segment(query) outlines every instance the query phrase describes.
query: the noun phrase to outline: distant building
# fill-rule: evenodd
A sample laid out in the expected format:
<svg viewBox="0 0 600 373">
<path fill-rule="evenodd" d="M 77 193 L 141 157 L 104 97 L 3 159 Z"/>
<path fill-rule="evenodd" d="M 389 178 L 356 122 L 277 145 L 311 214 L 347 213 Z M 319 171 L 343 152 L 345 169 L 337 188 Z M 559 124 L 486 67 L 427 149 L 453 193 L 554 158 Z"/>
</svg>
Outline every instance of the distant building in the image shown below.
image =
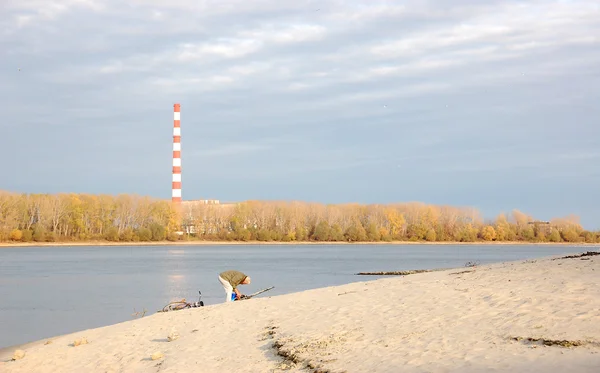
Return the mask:
<svg viewBox="0 0 600 373">
<path fill-rule="evenodd" d="M 220 202 L 219 200 L 211 199 L 199 199 L 201 200 L 196 200 L 182 201 L 182 204 L 183 206 L 188 205 L 208 205 L 206 204 L 215 205 L 220 204 Z"/>
<path fill-rule="evenodd" d="M 182 223 L 183 233 L 190 234 L 202 233 L 205 234 L 218 233 L 216 232 L 212 232 L 210 227 L 215 226 L 210 219 L 216 219 L 216 214 L 207 214 L 207 212 L 215 208 L 222 209 L 230 209 L 235 207 L 238 203 L 234 202 L 222 203 L 218 200 L 214 199 L 201 199 L 197 200 L 181 201 L 182 213 Z"/>
</svg>

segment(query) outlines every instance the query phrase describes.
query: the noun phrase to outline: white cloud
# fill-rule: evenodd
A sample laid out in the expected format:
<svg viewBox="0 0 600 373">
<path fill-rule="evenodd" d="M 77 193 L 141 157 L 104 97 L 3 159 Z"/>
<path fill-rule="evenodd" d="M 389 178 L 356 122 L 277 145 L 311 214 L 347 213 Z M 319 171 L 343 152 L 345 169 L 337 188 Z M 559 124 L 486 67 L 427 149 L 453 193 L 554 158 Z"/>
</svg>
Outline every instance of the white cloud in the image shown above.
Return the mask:
<svg viewBox="0 0 600 373">
<path fill-rule="evenodd" d="M 33 25 L 37 22 L 44 21 L 55 20 L 66 13 L 74 9 L 79 8 L 89 9 L 94 11 L 98 11 L 104 8 L 102 1 L 98 0 L 29 0 L 25 1 L 21 0 L 9 0 L 5 6 L 7 10 L 14 14 L 14 20 L 18 28 Z"/>
<path fill-rule="evenodd" d="M 318 177 L 328 178 L 337 198 L 354 198 L 350 191 L 371 194 L 364 174 L 379 175 L 392 185 L 403 185 L 402 192 L 373 180 L 369 187 L 382 192 L 382 199 L 418 193 L 439 184 L 439 171 L 471 173 L 462 178 L 446 177 L 452 191 L 478 192 L 463 181 L 489 170 L 502 174 L 509 188 L 514 188 L 523 166 L 540 178 L 558 168 L 583 176 L 598 162 L 597 148 L 600 86 L 600 4 L 595 0 L 472 1 L 309 0 L 300 2 L 275 0 L 133 0 L 125 2 L 114 0 L 0 0 L 0 74 L 5 136 L 0 136 L 0 160 L 19 153 L 23 172 L 14 174 L 8 182 L 25 184 L 29 175 L 46 175 L 37 155 L 22 150 L 24 145 L 43 152 L 47 163 L 58 164 L 69 157 L 69 146 L 62 153 L 60 140 L 76 138 L 86 143 L 87 156 L 72 158 L 72 173 L 61 175 L 61 182 L 85 187 L 86 178 L 80 175 L 92 159 L 102 171 L 105 191 L 121 184 L 122 177 L 104 156 L 109 146 L 112 159 L 126 159 L 143 174 L 157 175 L 156 162 L 164 162 L 168 182 L 131 185 L 131 189 L 168 197 L 172 102 L 182 102 L 187 125 L 183 155 L 188 180 L 203 172 L 221 172 L 235 181 L 251 178 L 275 186 L 284 172 L 290 185 L 296 182 L 319 183 L 309 171 L 324 171 Z M 319 191 L 291 190 L 284 192 L 317 198 Z M 17 147 L 13 140 L 27 127 L 27 141 Z M 213 182 L 213 190 L 222 190 L 221 180 L 203 181 L 203 186 Z M 28 185 L 39 185 L 47 181 L 30 177 Z M 503 199 L 502 185 L 491 191 Z M 165 148 L 164 158 L 153 146 Z M 158 161 L 149 162 L 147 151 Z"/>
<path fill-rule="evenodd" d="M 153 10 L 151 14 L 152 14 L 152 18 L 155 19 L 159 20 L 164 19 L 164 13 L 158 10 Z"/>
<path fill-rule="evenodd" d="M 179 50 L 174 57 L 181 62 L 188 62 L 196 60 L 202 60 L 207 57 L 214 56 L 224 58 L 238 58 L 255 52 L 261 48 L 261 42 L 257 40 L 247 39 L 221 39 L 213 42 L 193 44 L 194 43 L 187 43 L 182 45 L 178 48 Z"/>
<path fill-rule="evenodd" d="M 460 172 L 473 173 L 490 172 L 509 171 L 517 169 L 529 169 L 544 173 L 550 170 L 572 167 L 574 163 L 582 163 L 591 166 L 596 163 L 600 158 L 600 154 L 596 153 L 582 153 L 576 152 L 572 153 L 536 154 L 529 154 L 528 152 L 526 157 L 523 156 L 525 149 L 521 149 L 519 153 L 513 154 L 505 152 L 499 153 L 500 157 L 467 157 L 468 163 L 464 157 L 458 157 L 455 155 L 449 155 L 444 158 L 445 162 L 444 167 L 436 169 L 440 172 Z M 585 170 L 589 172 L 597 173 L 596 168 Z"/>
<path fill-rule="evenodd" d="M 229 144 L 224 144 L 224 145 L 200 151 L 197 150 L 189 152 L 191 157 L 200 157 L 204 158 L 209 157 L 226 157 L 247 155 L 249 153 L 253 153 L 269 149 L 269 146 L 264 144 L 244 143 L 233 143 Z"/>
<path fill-rule="evenodd" d="M 541 2 L 528 5 L 517 5 L 509 3 L 495 9 L 491 12 L 476 16 L 459 24 L 452 24 L 431 29 L 417 30 L 413 32 L 379 44 L 370 48 L 370 52 L 373 56 L 384 59 L 418 56 L 427 53 L 437 54 L 451 48 L 453 53 L 458 53 L 461 47 L 471 49 L 479 44 L 485 44 L 484 47 L 497 47 L 508 50 L 512 49 L 523 50 L 581 42 L 583 34 L 585 40 L 590 40 L 587 32 L 597 35 L 594 31 L 600 31 L 599 23 L 600 11 L 589 2 L 569 4 L 551 3 Z"/>
<path fill-rule="evenodd" d="M 246 76 L 253 75 L 266 72 L 272 69 L 272 64 L 268 62 L 255 62 L 243 63 L 241 64 L 232 66 L 226 69 L 231 74 L 241 76 Z"/>
<path fill-rule="evenodd" d="M 400 17 L 408 13 L 408 7 L 405 5 L 390 5 L 388 1 L 378 5 L 375 0 L 368 3 L 361 3 L 355 6 L 351 3 L 345 7 L 332 6 L 326 9 L 328 12 L 326 17 L 335 21 L 342 22 L 364 22 L 376 20 L 383 18 Z M 334 5 L 341 5 L 339 3 Z"/>
<path fill-rule="evenodd" d="M 102 47 L 84 46 L 89 51 L 110 52 L 109 41 L 118 39 L 118 33 L 142 40 L 144 34 L 169 36 L 168 40 L 157 41 L 150 49 L 139 50 L 133 42 L 128 50 L 121 50 L 118 57 L 107 54 L 91 63 L 79 64 L 73 59 L 68 69 L 84 71 L 87 77 L 133 73 L 143 81 L 166 86 L 175 81 L 183 91 L 195 92 L 204 91 L 220 84 L 259 84 L 264 88 L 293 92 L 332 89 L 347 83 L 389 82 L 396 79 L 428 78 L 431 74 L 494 62 L 523 59 L 540 52 L 571 45 L 596 45 L 598 40 L 593 31 L 597 29 L 598 9 L 590 2 L 572 4 L 550 3 L 534 3 L 524 6 L 513 3 L 492 3 L 475 7 L 468 4 L 442 8 L 438 4 L 400 5 L 387 2 L 366 3 L 329 1 L 301 4 L 284 4 L 274 1 L 259 1 L 251 6 L 241 1 L 218 3 L 205 1 L 135 2 L 132 11 L 122 12 L 117 3 L 69 0 L 65 2 L 33 2 L 41 7 L 39 12 L 55 18 L 75 7 L 95 10 L 104 9 L 103 17 L 121 17 L 113 24 L 102 21 L 97 34 Z M 382 96 L 422 92 L 412 83 L 405 89 L 391 90 L 385 87 Z M 440 20 L 439 25 L 410 22 L 412 17 Z M 378 30 L 377 25 L 381 20 L 396 21 L 397 27 L 385 26 Z M 225 20 L 228 16 L 239 21 L 230 25 Z M 200 83 L 208 83 L 208 88 L 197 89 Z M 156 30 L 156 21 L 160 22 L 160 34 Z M 256 19 L 247 17 L 266 12 Z M 365 30 L 364 40 L 358 30 Z M 125 22 L 129 17 L 135 22 Z M 312 5 L 320 9 L 317 13 Z M 144 23 L 144 17 L 151 19 Z"/>
<path fill-rule="evenodd" d="M 326 30 L 325 27 L 319 25 L 303 24 L 293 24 L 289 26 L 284 26 L 266 25 L 258 29 L 245 31 L 240 32 L 240 36 L 249 38 L 255 40 L 259 40 L 264 43 L 275 43 L 288 44 L 319 40 L 324 38 L 326 34 Z"/>
<path fill-rule="evenodd" d="M 287 87 L 288 90 L 295 91 L 305 90 L 311 87 L 309 84 L 297 82 L 296 82 L 289 84 Z"/>
<path fill-rule="evenodd" d="M 207 79 L 208 82 L 215 84 L 226 84 L 235 82 L 235 78 L 234 78 L 230 76 L 220 75 L 215 75 L 217 76 L 212 76 Z"/>
</svg>

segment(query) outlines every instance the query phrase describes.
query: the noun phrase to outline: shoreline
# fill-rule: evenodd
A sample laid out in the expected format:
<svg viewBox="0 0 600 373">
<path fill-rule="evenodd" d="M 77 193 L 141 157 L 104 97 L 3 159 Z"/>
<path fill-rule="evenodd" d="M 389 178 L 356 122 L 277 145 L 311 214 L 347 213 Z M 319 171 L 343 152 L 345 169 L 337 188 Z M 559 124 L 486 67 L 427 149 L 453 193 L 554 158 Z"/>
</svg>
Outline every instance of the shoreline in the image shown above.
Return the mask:
<svg viewBox="0 0 600 373">
<path fill-rule="evenodd" d="M 552 255 L 529 261 L 519 260 L 483 265 L 457 272 L 458 268 L 350 283 L 280 295 L 259 297 L 249 301 L 217 304 L 200 308 L 152 314 L 124 322 L 52 337 L 0 349 L 0 370 L 8 372 L 41 372 L 93 371 L 104 372 L 130 371 L 135 372 L 164 370 L 169 371 L 211 371 L 290 372 L 317 371 L 371 371 L 375 372 L 394 371 L 419 372 L 426 371 L 473 372 L 490 370 L 543 372 L 551 370 L 578 372 L 596 372 L 600 362 L 600 324 L 594 323 L 600 304 L 600 291 L 596 286 L 600 257 L 570 257 Z M 9 361 L 16 348 L 26 351 L 24 359 Z M 72 342 L 84 337 L 90 343 L 75 347 Z M 163 354 L 157 362 L 149 357 L 157 351 Z M 172 342 L 168 339 L 175 331 L 176 337 Z"/>
<path fill-rule="evenodd" d="M 298 246 L 305 245 L 456 245 L 505 246 L 543 245 L 554 246 L 595 247 L 600 247 L 600 243 L 574 242 L 540 242 L 518 241 L 479 241 L 471 242 L 449 241 L 432 242 L 426 241 L 392 241 L 388 242 L 382 241 L 373 242 L 369 241 L 356 242 L 334 241 L 295 241 L 291 242 L 279 241 L 201 241 L 161 241 L 127 242 L 93 241 L 71 242 L 0 242 L 0 248 L 29 247 L 78 247 L 101 246 L 205 246 L 228 245 L 254 246 L 267 245 L 294 245 Z"/>
</svg>

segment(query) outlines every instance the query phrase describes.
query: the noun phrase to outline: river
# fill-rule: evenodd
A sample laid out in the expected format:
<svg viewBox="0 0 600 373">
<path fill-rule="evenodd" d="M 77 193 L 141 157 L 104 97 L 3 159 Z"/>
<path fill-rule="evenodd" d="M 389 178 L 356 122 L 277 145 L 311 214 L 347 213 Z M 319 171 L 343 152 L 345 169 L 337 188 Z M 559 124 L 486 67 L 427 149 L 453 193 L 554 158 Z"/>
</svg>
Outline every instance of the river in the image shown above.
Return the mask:
<svg viewBox="0 0 600 373">
<path fill-rule="evenodd" d="M 224 301 L 224 292 L 216 277 L 220 272 L 229 269 L 241 270 L 252 278 L 251 285 L 239 287 L 246 295 L 274 285 L 274 289 L 259 296 L 265 297 L 311 289 L 379 278 L 378 276 L 356 276 L 357 271 L 386 271 L 464 267 L 467 262 L 492 263 L 582 252 L 590 248 L 560 245 L 369 245 L 208 245 L 150 246 L 28 247 L 0 248 L 0 348 L 134 319 L 132 313 L 145 309 L 153 314 L 171 300 L 184 298 L 194 301 L 198 300 L 198 291 L 202 291 L 202 299 L 206 306 Z"/>
</svg>

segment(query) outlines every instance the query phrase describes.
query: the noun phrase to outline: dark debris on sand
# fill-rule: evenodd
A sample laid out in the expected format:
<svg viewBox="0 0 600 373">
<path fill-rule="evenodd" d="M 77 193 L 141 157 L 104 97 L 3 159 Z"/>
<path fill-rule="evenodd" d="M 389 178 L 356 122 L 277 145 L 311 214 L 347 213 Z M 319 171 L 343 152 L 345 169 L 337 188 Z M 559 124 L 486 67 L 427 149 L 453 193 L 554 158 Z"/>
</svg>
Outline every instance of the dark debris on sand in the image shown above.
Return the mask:
<svg viewBox="0 0 600 373">
<path fill-rule="evenodd" d="M 600 255 L 600 251 L 587 251 L 589 252 L 582 253 L 582 254 L 566 256 L 552 259 L 552 260 L 567 259 L 573 259 L 585 257 Z"/>
<path fill-rule="evenodd" d="M 515 341 L 524 343 L 525 344 L 538 344 L 546 346 L 557 346 L 565 348 L 577 347 L 586 345 L 590 344 L 595 345 L 595 342 L 575 340 L 571 341 L 572 340 L 554 340 L 542 338 L 520 337 L 512 337 L 511 339 Z"/>
</svg>

